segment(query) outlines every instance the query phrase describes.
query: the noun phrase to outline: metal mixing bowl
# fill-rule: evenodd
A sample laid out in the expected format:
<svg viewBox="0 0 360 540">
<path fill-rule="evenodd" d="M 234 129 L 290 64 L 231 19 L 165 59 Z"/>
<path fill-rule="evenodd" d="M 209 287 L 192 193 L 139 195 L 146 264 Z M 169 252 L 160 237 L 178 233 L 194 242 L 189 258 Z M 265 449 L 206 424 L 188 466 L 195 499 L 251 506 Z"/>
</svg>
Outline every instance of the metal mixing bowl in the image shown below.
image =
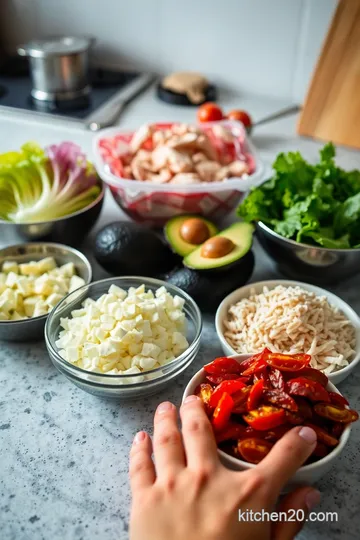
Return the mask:
<svg viewBox="0 0 360 540">
<path fill-rule="evenodd" d="M 102 208 L 105 190 L 105 184 L 99 179 L 99 184 L 101 187 L 101 191 L 96 199 L 91 204 L 75 213 L 63 217 L 48 221 L 31 223 L 16 223 L 3 220 L 0 220 L 0 227 L 2 232 L 9 236 L 15 233 L 27 241 L 36 241 L 45 240 L 55 242 L 59 242 L 75 246 L 80 244 L 98 219 Z"/>
<path fill-rule="evenodd" d="M 336 283 L 359 273 L 360 269 L 360 249 L 331 249 L 308 245 L 288 239 L 276 233 L 262 222 L 256 223 L 256 232 L 260 242 L 264 249 L 276 263 L 279 271 L 285 275 L 297 280 L 323 284 Z"/>
<path fill-rule="evenodd" d="M 10 260 L 22 263 L 32 261 L 37 261 L 46 257 L 53 257 L 59 266 L 72 261 L 75 265 L 77 274 L 84 279 L 87 284 L 91 283 L 92 275 L 92 270 L 89 260 L 80 252 L 70 247 L 64 245 L 52 243 L 29 243 L 10 246 L 0 250 L 0 270 L 3 263 Z M 0 321 L 0 340 L 9 341 L 16 341 L 20 342 L 37 340 L 44 337 L 44 328 L 48 314 L 23 320 L 11 321 Z"/>
</svg>

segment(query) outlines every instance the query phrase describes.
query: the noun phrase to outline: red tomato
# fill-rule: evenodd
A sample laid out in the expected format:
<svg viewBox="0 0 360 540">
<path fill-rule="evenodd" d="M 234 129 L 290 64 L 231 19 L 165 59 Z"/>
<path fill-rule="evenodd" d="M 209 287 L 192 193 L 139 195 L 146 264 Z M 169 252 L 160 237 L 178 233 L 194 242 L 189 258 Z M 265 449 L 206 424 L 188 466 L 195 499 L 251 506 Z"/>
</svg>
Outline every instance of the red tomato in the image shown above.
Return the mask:
<svg viewBox="0 0 360 540">
<path fill-rule="evenodd" d="M 243 419 L 253 428 L 260 431 L 267 430 L 285 423 L 286 421 L 286 417 L 284 409 L 277 408 L 272 406 L 268 406 L 264 405 L 255 410 L 249 411 L 248 413 L 243 415 Z"/>
<path fill-rule="evenodd" d="M 217 443 L 223 442 L 227 440 L 237 440 L 243 438 L 244 436 L 248 436 L 246 431 L 247 429 L 244 425 L 240 424 L 234 424 L 229 424 L 224 430 L 217 433 L 216 435 L 216 439 Z"/>
<path fill-rule="evenodd" d="M 237 373 L 239 374 L 241 370 L 240 365 L 235 359 L 227 357 L 219 357 L 212 362 L 204 366 L 205 372 L 210 374 L 221 375 L 231 373 Z"/>
<path fill-rule="evenodd" d="M 271 368 L 269 372 L 268 377 L 273 387 L 273 388 L 284 391 L 285 387 L 285 381 L 282 374 L 278 369 L 274 368 Z"/>
<path fill-rule="evenodd" d="M 334 447 L 338 444 L 338 440 L 330 435 L 327 431 L 319 426 L 316 425 L 311 423 L 305 423 L 304 425 L 313 429 L 316 433 L 318 442 L 325 444 L 327 446 Z"/>
<path fill-rule="evenodd" d="M 252 126 L 252 122 L 251 118 L 249 114 L 243 110 L 231 110 L 227 115 L 228 120 L 233 120 L 242 122 L 245 128 L 251 127 Z"/>
<path fill-rule="evenodd" d="M 349 403 L 342 395 L 335 392 L 328 392 L 330 398 L 331 404 L 336 405 L 342 408 L 342 407 L 346 407 L 349 406 Z"/>
<path fill-rule="evenodd" d="M 225 391 L 230 395 L 232 395 L 246 386 L 245 383 L 240 380 L 225 380 L 218 385 L 213 392 L 210 398 L 210 402 L 209 403 L 211 408 L 215 408 Z"/>
<path fill-rule="evenodd" d="M 234 404 L 233 413 L 236 414 L 241 414 L 246 413 L 247 409 L 246 405 L 249 394 L 251 390 L 251 386 L 246 386 L 239 391 L 232 395 L 233 401 L 234 399 Z"/>
<path fill-rule="evenodd" d="M 293 425 L 299 425 L 303 423 L 304 422 L 304 418 L 298 413 L 291 412 L 287 410 L 285 411 L 286 417 L 286 421 Z"/>
<path fill-rule="evenodd" d="M 319 383 L 311 380 L 304 377 L 299 377 L 289 380 L 286 385 L 286 389 L 289 394 L 306 397 L 308 399 L 314 402 L 318 401 L 329 402 L 330 400 L 327 390 Z"/>
<path fill-rule="evenodd" d="M 287 431 L 288 431 L 293 428 L 293 426 L 288 424 L 284 424 L 275 427 L 267 431 L 263 432 L 262 433 L 262 438 L 263 436 L 266 440 L 275 441 L 276 441 L 283 437 Z"/>
<path fill-rule="evenodd" d="M 304 377 L 319 383 L 326 388 L 326 387 L 328 383 L 328 379 L 326 375 L 322 372 L 316 369 L 310 367 L 306 367 L 302 369 L 297 373 L 293 373 L 289 374 L 291 378 L 301 376 L 299 377 Z"/>
<path fill-rule="evenodd" d="M 311 356 L 306 354 L 288 355 L 277 353 L 271 353 L 267 355 L 266 360 L 267 364 L 282 371 L 297 371 L 307 366 L 310 362 Z"/>
<path fill-rule="evenodd" d="M 211 384 L 217 385 L 226 380 L 240 380 L 245 383 L 248 382 L 248 378 L 244 377 L 239 377 L 238 374 L 234 373 L 227 373 L 229 374 L 217 375 L 207 375 L 206 378 Z"/>
<path fill-rule="evenodd" d="M 283 408 L 294 412 L 298 411 L 298 406 L 294 399 L 285 392 L 281 390 L 274 389 L 270 390 L 265 390 L 264 395 L 266 401 Z"/>
<path fill-rule="evenodd" d="M 205 409 L 208 415 L 212 414 L 211 413 L 210 400 L 213 392 L 213 388 L 208 384 L 202 383 L 195 390 L 195 395 L 197 395 L 203 402 L 205 406 Z"/>
<path fill-rule="evenodd" d="M 252 438 L 248 438 L 242 440 L 238 442 L 237 448 L 239 453 L 244 460 L 248 462 L 256 464 L 260 462 L 270 451 L 273 445 L 268 441 L 262 439 Z"/>
<path fill-rule="evenodd" d="M 264 349 L 262 352 L 255 355 L 251 357 L 251 358 L 240 364 L 241 368 L 244 369 L 244 364 L 246 369 L 242 373 L 243 376 L 248 376 L 253 374 L 262 370 L 266 367 L 266 359 L 269 353 L 269 349 Z"/>
<path fill-rule="evenodd" d="M 232 398 L 229 394 L 225 392 L 221 397 L 219 402 L 213 414 L 212 420 L 212 424 L 215 431 L 222 431 L 227 427 L 234 404 L 234 402 Z"/>
<path fill-rule="evenodd" d="M 347 424 L 355 421 L 359 419 L 359 414 L 354 410 L 348 409 L 334 405 L 326 403 L 317 403 L 314 407 L 315 412 L 320 416 L 327 419 L 331 420 L 335 422 L 343 423 Z"/>
<path fill-rule="evenodd" d="M 247 410 L 250 411 L 256 408 L 258 405 L 262 396 L 264 388 L 264 380 L 259 378 L 251 388 L 247 399 Z"/>
<path fill-rule="evenodd" d="M 332 427 L 331 430 L 331 435 L 336 438 L 339 440 L 347 424 L 339 423 L 340 422 L 335 422 Z"/>
<path fill-rule="evenodd" d="M 223 114 L 222 110 L 219 106 L 212 102 L 207 102 L 200 106 L 197 112 L 197 118 L 199 122 L 209 122 L 218 121 L 223 119 Z"/>
</svg>

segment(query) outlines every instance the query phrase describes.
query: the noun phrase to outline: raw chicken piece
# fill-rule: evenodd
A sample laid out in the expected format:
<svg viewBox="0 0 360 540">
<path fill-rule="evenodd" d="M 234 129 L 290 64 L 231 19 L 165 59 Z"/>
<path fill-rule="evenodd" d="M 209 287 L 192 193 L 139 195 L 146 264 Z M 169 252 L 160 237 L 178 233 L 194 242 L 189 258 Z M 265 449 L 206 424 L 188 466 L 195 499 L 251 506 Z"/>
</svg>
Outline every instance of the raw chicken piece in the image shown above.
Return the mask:
<svg viewBox="0 0 360 540">
<path fill-rule="evenodd" d="M 172 184 L 181 184 L 183 185 L 196 184 L 202 181 L 201 180 L 197 173 L 180 173 L 175 175 L 169 183 Z"/>
<path fill-rule="evenodd" d="M 131 152 L 135 154 L 141 147 L 143 144 L 151 138 L 155 130 L 155 129 L 153 125 L 146 124 L 142 126 L 134 133 L 134 134 L 130 143 L 130 148 Z"/>
<path fill-rule="evenodd" d="M 168 167 L 173 173 L 188 172 L 193 171 L 193 165 L 191 159 L 187 154 L 179 152 L 167 146 L 158 146 L 152 153 L 152 160 L 153 168 L 156 172 L 165 167 Z"/>
<path fill-rule="evenodd" d="M 206 160 L 208 161 L 202 161 L 196 164 L 195 168 L 200 177 L 201 180 L 205 182 L 212 182 L 216 180 L 216 173 L 221 169 L 221 165 L 216 161 L 212 161 Z"/>
<path fill-rule="evenodd" d="M 172 148 L 181 151 L 196 151 L 197 146 L 196 145 L 199 136 L 195 133 L 186 133 L 182 135 L 174 135 L 167 141 L 167 145 Z"/>
<path fill-rule="evenodd" d="M 216 181 L 222 181 L 229 177 L 230 175 L 228 166 L 224 166 L 220 168 L 215 177 Z"/>
<path fill-rule="evenodd" d="M 155 147 L 166 144 L 166 143 L 172 136 L 172 132 L 169 128 L 165 130 L 161 130 L 155 131 L 153 135 L 153 140 L 152 138 Z"/>
<path fill-rule="evenodd" d="M 132 169 L 131 166 L 125 166 L 124 169 L 124 177 L 129 179 L 133 179 Z"/>
<path fill-rule="evenodd" d="M 215 124 L 212 129 L 214 135 L 220 139 L 227 143 L 234 143 L 235 138 L 232 133 L 229 129 L 221 125 L 217 125 Z"/>
<path fill-rule="evenodd" d="M 235 176 L 240 177 L 244 174 L 248 173 L 249 169 L 247 164 L 246 163 L 242 161 L 237 160 L 235 161 L 234 161 L 228 165 L 229 172 L 231 176 Z"/>
<path fill-rule="evenodd" d="M 147 180 L 148 173 L 152 171 L 152 165 L 150 160 L 151 158 L 151 152 L 144 150 L 140 149 L 137 153 L 133 159 L 131 163 L 131 168 L 134 178 L 138 180 L 143 181 Z"/>
<path fill-rule="evenodd" d="M 207 161 L 207 158 L 205 154 L 201 152 L 196 152 L 192 157 L 193 163 L 197 164 L 203 161 Z"/>
<path fill-rule="evenodd" d="M 210 160 L 217 160 L 217 152 L 210 140 L 208 136 L 205 134 L 203 134 L 198 136 L 197 140 L 197 144 L 198 150 L 199 150 L 206 154 Z"/>
</svg>

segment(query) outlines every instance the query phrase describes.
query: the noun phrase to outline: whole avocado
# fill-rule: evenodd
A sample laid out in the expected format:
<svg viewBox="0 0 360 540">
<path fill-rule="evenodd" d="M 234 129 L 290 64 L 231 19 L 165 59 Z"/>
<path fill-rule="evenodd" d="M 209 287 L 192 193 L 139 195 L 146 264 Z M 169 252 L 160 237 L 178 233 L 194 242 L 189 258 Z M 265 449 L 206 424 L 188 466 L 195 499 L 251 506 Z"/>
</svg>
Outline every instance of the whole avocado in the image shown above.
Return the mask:
<svg viewBox="0 0 360 540">
<path fill-rule="evenodd" d="M 229 294 L 236 289 L 244 285 L 251 277 L 254 267 L 254 256 L 251 250 L 241 259 L 241 263 L 229 268 L 226 272 L 218 273 L 211 273 L 193 270 L 187 267 L 181 268 L 171 273 L 167 278 L 168 282 L 179 287 L 193 298 L 203 312 L 215 312 L 221 301 Z"/>
<path fill-rule="evenodd" d="M 125 275 L 149 276 L 152 277 L 170 271 L 175 265 L 177 261 L 176 257 L 159 236 L 154 232 L 144 226 L 131 222 L 119 222 L 111 223 L 102 228 L 98 233 L 95 240 L 94 254 L 96 259 L 103 268 L 111 274 L 120 276 Z"/>
</svg>

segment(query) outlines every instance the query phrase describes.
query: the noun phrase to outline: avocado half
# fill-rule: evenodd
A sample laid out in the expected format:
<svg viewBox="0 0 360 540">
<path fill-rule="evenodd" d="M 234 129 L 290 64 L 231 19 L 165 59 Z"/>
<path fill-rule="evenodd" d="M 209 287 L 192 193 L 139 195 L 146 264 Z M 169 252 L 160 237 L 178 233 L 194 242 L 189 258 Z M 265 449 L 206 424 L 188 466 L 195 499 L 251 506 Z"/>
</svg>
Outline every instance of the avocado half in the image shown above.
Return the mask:
<svg viewBox="0 0 360 540">
<path fill-rule="evenodd" d="M 196 271 L 186 267 L 180 268 L 168 275 L 166 279 L 170 283 L 179 287 L 193 298 L 203 312 L 213 313 L 217 309 L 221 301 L 229 294 L 238 288 L 246 284 L 252 275 L 254 268 L 254 255 L 250 249 L 240 260 L 238 264 L 227 268 L 224 272 L 217 273 Z"/>
<path fill-rule="evenodd" d="M 199 270 L 206 270 L 224 267 L 232 264 L 238 261 L 248 253 L 251 248 L 254 228 L 252 224 L 240 222 L 234 224 L 217 234 L 213 238 L 223 237 L 229 239 L 234 245 L 233 249 L 226 255 L 215 258 L 204 257 L 202 253 L 203 244 L 199 246 L 184 258 L 184 265 L 192 269 Z"/>
<path fill-rule="evenodd" d="M 184 257 L 199 247 L 199 245 L 190 243 L 184 240 L 181 235 L 181 228 L 184 222 L 192 218 L 201 219 L 207 227 L 209 231 L 209 238 L 217 234 L 219 229 L 210 221 L 198 215 L 189 214 L 187 215 L 175 216 L 168 221 L 165 226 L 164 229 L 165 238 L 171 247 L 173 251 L 182 257 Z"/>
</svg>

